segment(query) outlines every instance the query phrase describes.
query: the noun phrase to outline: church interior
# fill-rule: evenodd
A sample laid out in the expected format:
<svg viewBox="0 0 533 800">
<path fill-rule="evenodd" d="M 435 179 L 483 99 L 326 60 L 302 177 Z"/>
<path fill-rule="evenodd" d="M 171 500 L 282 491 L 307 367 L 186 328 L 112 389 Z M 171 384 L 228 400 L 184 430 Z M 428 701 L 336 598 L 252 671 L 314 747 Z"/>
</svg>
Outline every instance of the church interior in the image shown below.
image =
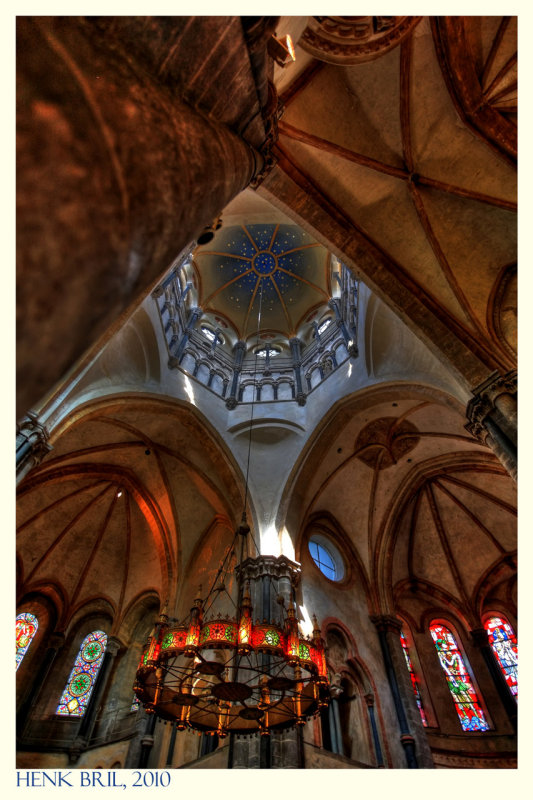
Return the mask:
<svg viewBox="0 0 533 800">
<path fill-rule="evenodd" d="M 285 769 L 514 769 L 517 765 L 517 308 L 516 295 L 517 21 L 515 17 L 237 17 L 26 17 L 17 19 L 17 764 L 18 768 Z"/>
</svg>

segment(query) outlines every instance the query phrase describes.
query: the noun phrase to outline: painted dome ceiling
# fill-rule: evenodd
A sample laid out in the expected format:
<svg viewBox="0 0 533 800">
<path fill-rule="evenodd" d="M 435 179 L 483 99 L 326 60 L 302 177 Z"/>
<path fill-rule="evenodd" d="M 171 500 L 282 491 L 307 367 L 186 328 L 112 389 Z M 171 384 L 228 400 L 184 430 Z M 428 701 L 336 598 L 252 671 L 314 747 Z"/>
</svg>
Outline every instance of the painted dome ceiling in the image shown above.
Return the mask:
<svg viewBox="0 0 533 800">
<path fill-rule="evenodd" d="M 198 274 L 199 303 L 204 313 L 228 320 L 236 330 L 239 338 L 244 340 L 257 332 L 259 310 L 261 306 L 261 331 L 290 337 L 295 336 L 300 326 L 311 319 L 319 308 L 326 305 L 332 294 L 330 275 L 330 258 L 327 250 L 296 225 L 277 223 L 253 223 L 223 227 L 209 244 L 194 251 L 194 261 Z"/>
</svg>

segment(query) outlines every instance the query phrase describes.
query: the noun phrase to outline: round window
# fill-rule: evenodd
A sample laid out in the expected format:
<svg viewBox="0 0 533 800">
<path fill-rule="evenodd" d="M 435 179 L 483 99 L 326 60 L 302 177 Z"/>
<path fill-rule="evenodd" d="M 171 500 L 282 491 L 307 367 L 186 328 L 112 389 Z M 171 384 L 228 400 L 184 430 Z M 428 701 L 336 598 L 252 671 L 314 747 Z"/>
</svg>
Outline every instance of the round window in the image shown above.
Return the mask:
<svg viewBox="0 0 533 800">
<path fill-rule="evenodd" d="M 309 540 L 309 551 L 314 562 L 319 569 L 329 580 L 336 581 L 340 581 L 344 576 L 344 564 L 341 554 L 329 539 L 319 534 L 313 534 Z"/>
</svg>

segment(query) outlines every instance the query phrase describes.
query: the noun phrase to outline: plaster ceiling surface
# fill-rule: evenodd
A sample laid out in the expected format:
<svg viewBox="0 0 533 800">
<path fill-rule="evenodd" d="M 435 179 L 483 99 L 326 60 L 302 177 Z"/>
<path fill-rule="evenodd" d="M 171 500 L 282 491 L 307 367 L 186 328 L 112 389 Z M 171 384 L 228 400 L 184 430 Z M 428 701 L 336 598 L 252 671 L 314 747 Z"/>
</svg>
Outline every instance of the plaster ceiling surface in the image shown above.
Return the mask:
<svg viewBox="0 0 533 800">
<path fill-rule="evenodd" d="M 194 251 L 194 263 L 197 270 L 199 287 L 199 304 L 205 314 L 212 314 L 215 320 L 222 318 L 236 330 L 238 338 L 244 340 L 257 333 L 259 327 L 263 334 L 280 334 L 288 338 L 295 336 L 301 324 L 321 306 L 326 306 L 331 294 L 328 252 L 305 231 L 294 224 L 270 221 L 276 214 L 266 208 L 261 222 L 244 219 L 240 224 L 233 224 L 235 215 L 229 217 L 230 223 L 224 224 L 210 243 Z"/>
<path fill-rule="evenodd" d="M 504 277 L 516 264 L 516 80 L 516 19 L 498 18 L 420 18 L 391 49 L 372 51 L 372 58 L 358 62 L 344 57 L 341 41 L 338 55 L 311 49 L 317 59 L 289 85 L 284 77 L 282 97 L 285 112 L 280 120 L 277 151 L 282 169 L 297 181 L 303 181 L 374 248 L 396 274 L 404 274 L 417 295 L 439 306 L 439 316 L 483 352 L 502 370 L 512 368 L 508 350 L 497 333 L 491 305 Z M 338 26 L 340 18 L 317 18 Z M 345 49 L 357 47 L 348 37 Z M 361 23 L 382 18 L 361 18 Z M 386 281 L 379 287 L 387 292 Z"/>
</svg>

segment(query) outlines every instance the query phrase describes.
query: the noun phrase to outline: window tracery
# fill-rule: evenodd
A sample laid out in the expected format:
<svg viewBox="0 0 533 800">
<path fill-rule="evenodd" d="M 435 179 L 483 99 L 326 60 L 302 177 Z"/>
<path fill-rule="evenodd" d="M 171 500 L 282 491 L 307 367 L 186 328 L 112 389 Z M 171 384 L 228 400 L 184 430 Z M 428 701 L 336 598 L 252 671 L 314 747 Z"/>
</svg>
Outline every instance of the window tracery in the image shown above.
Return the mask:
<svg viewBox="0 0 533 800">
<path fill-rule="evenodd" d="M 471 677 L 467 670 L 462 656 L 454 637 L 449 629 L 440 623 L 434 622 L 428 627 L 436 647 L 440 663 L 446 677 L 448 687 L 452 696 L 463 731 L 485 731 L 489 729 L 472 682 Z"/>
<path fill-rule="evenodd" d="M 82 717 L 86 710 L 99 671 L 102 664 L 107 643 L 107 635 L 102 631 L 94 631 L 85 637 L 81 645 L 72 670 L 56 710 L 56 715 Z"/>
</svg>

